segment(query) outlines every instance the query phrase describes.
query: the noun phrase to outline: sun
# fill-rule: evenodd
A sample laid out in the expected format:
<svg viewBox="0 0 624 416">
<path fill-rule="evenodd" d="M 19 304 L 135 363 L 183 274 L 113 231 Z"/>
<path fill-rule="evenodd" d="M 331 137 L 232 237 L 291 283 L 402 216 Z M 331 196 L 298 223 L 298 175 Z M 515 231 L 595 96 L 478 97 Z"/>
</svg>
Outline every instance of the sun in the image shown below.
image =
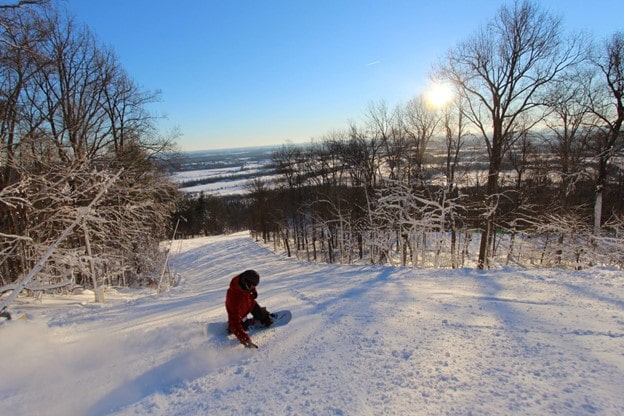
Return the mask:
<svg viewBox="0 0 624 416">
<path fill-rule="evenodd" d="M 425 99 L 429 105 L 435 108 L 441 108 L 452 100 L 454 95 L 452 89 L 450 85 L 445 83 L 432 83 L 429 87 L 425 93 Z"/>
</svg>

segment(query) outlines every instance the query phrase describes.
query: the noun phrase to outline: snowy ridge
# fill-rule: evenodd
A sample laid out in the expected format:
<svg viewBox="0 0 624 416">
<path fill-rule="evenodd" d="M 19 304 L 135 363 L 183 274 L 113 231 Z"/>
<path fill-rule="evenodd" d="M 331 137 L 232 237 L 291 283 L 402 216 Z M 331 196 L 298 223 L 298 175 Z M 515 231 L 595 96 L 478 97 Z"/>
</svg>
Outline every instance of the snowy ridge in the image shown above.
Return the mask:
<svg viewBox="0 0 624 416">
<path fill-rule="evenodd" d="M 242 415 L 372 415 L 439 414 L 460 415 L 543 414 L 624 415 L 624 278 L 621 271 L 598 268 L 586 271 L 534 270 L 509 269 L 481 272 L 473 270 L 418 270 L 384 267 L 310 264 L 278 256 L 243 234 L 174 242 L 171 267 L 185 278 L 180 285 L 159 296 L 150 291 L 109 291 L 106 305 L 94 305 L 91 298 L 45 296 L 41 302 L 20 298 L 15 307 L 28 315 L 28 321 L 12 321 L 0 327 L 3 375 L 0 379 L 0 415 Z M 290 309 L 295 317 L 287 326 L 253 335 L 259 350 L 245 350 L 234 339 L 205 335 L 206 324 L 225 320 L 223 301 L 230 278 L 249 267 L 260 272 L 259 301 L 270 310 Z"/>
</svg>

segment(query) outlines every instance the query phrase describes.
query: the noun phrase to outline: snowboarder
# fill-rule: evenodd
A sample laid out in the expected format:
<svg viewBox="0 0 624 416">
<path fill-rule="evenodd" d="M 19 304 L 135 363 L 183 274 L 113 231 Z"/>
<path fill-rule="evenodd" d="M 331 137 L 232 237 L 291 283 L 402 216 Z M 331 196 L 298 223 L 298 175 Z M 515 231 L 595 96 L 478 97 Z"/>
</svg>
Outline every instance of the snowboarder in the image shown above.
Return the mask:
<svg viewBox="0 0 624 416">
<path fill-rule="evenodd" d="M 254 270 L 247 270 L 232 279 L 226 295 L 225 305 L 228 316 L 228 331 L 236 336 L 243 345 L 247 348 L 259 348 L 254 344 L 246 331 L 251 326 L 257 321 L 266 326 L 273 324 L 270 314 L 265 308 L 260 306 L 256 300 L 258 294 L 255 287 L 259 284 L 259 274 Z M 247 318 L 250 312 L 254 318 Z"/>
</svg>

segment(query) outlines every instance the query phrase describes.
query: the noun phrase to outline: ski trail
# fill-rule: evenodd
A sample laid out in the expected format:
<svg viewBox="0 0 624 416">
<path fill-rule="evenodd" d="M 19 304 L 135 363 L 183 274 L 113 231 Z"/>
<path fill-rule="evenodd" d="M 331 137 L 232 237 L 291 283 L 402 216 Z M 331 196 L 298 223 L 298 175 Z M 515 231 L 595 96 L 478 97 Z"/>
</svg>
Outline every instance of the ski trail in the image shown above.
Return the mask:
<svg viewBox="0 0 624 416">
<path fill-rule="evenodd" d="M 276 255 L 243 234 L 184 241 L 171 259 L 171 269 L 183 278 L 179 285 L 164 293 L 123 298 L 123 293 L 106 305 L 72 303 L 41 313 L 41 318 L 5 325 L 0 343 L 19 365 L 2 362 L 4 383 L 0 388 L 0 414 L 170 415 L 223 414 L 292 415 L 457 414 L 622 414 L 624 407 L 619 389 L 624 382 L 621 348 L 624 337 L 624 307 L 621 295 L 624 282 L 618 273 L 600 269 L 584 272 L 505 270 L 481 272 L 470 270 L 426 270 L 359 265 L 310 264 Z M 288 325 L 252 334 L 259 350 L 243 349 L 235 338 L 207 332 L 209 327 L 225 322 L 224 297 L 231 278 L 250 267 L 260 272 L 259 302 L 271 311 L 289 309 L 294 317 Z M 10 342 L 20 340 L 20 349 Z"/>
</svg>

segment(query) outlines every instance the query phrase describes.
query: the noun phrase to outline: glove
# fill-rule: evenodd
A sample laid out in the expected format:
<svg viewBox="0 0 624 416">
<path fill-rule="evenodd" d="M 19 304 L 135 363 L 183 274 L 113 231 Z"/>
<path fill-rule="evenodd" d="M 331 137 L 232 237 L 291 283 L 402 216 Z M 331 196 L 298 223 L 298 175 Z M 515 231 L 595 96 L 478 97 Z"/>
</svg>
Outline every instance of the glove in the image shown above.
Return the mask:
<svg viewBox="0 0 624 416">
<path fill-rule="evenodd" d="M 258 346 L 252 342 L 250 341 L 248 341 L 243 344 L 245 348 L 254 349 L 252 348 L 258 349 Z"/>
</svg>

